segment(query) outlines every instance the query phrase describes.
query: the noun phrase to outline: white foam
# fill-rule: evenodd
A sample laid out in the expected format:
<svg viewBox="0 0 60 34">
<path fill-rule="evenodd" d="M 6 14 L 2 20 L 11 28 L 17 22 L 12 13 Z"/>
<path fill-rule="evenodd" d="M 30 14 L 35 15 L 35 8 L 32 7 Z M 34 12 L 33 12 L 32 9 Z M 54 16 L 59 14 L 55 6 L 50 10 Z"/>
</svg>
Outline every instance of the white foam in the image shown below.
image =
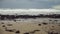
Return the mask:
<svg viewBox="0 0 60 34">
<path fill-rule="evenodd" d="M 18 14 L 19 15 L 24 15 L 28 14 L 29 15 L 33 15 L 44 14 L 55 14 L 53 13 L 58 14 L 60 14 L 60 10 L 52 9 L 0 9 L 0 14 L 5 14 L 14 15 Z"/>
</svg>

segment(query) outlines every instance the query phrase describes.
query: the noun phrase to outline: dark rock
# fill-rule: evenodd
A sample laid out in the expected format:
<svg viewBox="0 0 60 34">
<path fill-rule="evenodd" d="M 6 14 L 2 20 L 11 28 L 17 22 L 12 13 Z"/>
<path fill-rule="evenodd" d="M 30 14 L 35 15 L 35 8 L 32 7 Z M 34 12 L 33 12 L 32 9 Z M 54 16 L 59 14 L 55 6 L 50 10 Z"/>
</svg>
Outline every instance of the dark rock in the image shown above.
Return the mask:
<svg viewBox="0 0 60 34">
<path fill-rule="evenodd" d="M 33 30 L 36 31 L 41 31 L 39 30 Z"/>
<path fill-rule="evenodd" d="M 41 26 L 41 24 L 38 24 L 38 26 Z"/>
<path fill-rule="evenodd" d="M 5 25 L 1 26 L 4 27 L 5 27 Z"/>
<path fill-rule="evenodd" d="M 33 30 L 35 31 L 31 31 L 30 33 L 34 33 L 38 31 L 41 31 L 39 30 Z"/>
<path fill-rule="evenodd" d="M 30 34 L 27 32 L 25 33 L 23 34 Z"/>
<path fill-rule="evenodd" d="M 52 27 L 54 27 L 53 25 Z"/>
<path fill-rule="evenodd" d="M 43 23 L 41 24 L 47 25 L 49 23 Z"/>
<path fill-rule="evenodd" d="M 20 31 L 16 31 L 15 33 L 20 33 Z"/>
<path fill-rule="evenodd" d="M 3 22 L 0 24 L 5 24 Z"/>
<path fill-rule="evenodd" d="M 14 32 L 14 30 L 6 30 L 4 31 Z"/>
</svg>

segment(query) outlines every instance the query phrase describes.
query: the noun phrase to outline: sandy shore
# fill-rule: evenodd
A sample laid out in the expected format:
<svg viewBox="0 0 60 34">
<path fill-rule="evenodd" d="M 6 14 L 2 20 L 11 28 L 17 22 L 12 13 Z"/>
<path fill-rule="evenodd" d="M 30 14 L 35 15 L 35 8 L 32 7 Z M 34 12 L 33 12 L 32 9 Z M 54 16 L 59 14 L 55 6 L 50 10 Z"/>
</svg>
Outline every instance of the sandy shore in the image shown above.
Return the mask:
<svg viewBox="0 0 60 34">
<path fill-rule="evenodd" d="M 60 34 L 60 24 L 54 24 L 42 23 L 31 23 L 27 22 L 25 23 L 19 22 L 21 23 L 16 22 L 12 23 L 13 22 L 9 23 L 0 22 L 0 34 Z"/>
</svg>

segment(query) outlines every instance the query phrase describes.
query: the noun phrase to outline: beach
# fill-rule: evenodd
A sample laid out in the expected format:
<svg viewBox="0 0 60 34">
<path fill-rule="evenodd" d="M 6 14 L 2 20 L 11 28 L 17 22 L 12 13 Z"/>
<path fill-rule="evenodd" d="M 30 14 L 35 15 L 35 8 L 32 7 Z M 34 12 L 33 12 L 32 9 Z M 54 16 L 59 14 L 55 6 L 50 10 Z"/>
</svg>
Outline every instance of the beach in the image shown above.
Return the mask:
<svg viewBox="0 0 60 34">
<path fill-rule="evenodd" d="M 34 20 L 28 21 L 16 21 L 10 20 L 12 21 L 6 20 L 4 21 L 0 21 L 0 34 L 60 34 L 60 24 L 56 23 L 49 23 L 49 21 L 45 22 L 42 22 L 42 23 L 35 20 L 34 22 Z M 48 23 L 47 24 L 47 22 L 48 22 Z"/>
</svg>

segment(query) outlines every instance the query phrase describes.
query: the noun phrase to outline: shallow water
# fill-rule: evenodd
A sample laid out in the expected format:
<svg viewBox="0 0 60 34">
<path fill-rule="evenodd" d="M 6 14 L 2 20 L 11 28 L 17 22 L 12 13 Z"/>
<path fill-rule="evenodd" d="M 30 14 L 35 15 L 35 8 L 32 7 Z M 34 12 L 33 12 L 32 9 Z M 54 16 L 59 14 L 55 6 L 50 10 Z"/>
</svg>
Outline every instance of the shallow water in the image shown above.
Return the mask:
<svg viewBox="0 0 60 34">
<path fill-rule="evenodd" d="M 48 23 L 52 22 L 56 23 L 54 22 L 59 23 L 60 23 L 60 19 L 56 18 L 41 18 L 31 19 L 33 18 L 26 19 L 18 18 L 20 19 L 16 19 L 15 18 L 16 22 L 22 22 L 25 23 L 26 22 L 33 23 L 31 22 L 36 23 L 40 23 L 44 22 Z M 0 20 L 0 22 L 11 22 L 9 23 L 13 22 L 14 24 L 14 20 Z M 56 20 L 58 21 L 53 21 L 55 20 Z M 52 21 L 50 21 L 51 19 Z"/>
</svg>

